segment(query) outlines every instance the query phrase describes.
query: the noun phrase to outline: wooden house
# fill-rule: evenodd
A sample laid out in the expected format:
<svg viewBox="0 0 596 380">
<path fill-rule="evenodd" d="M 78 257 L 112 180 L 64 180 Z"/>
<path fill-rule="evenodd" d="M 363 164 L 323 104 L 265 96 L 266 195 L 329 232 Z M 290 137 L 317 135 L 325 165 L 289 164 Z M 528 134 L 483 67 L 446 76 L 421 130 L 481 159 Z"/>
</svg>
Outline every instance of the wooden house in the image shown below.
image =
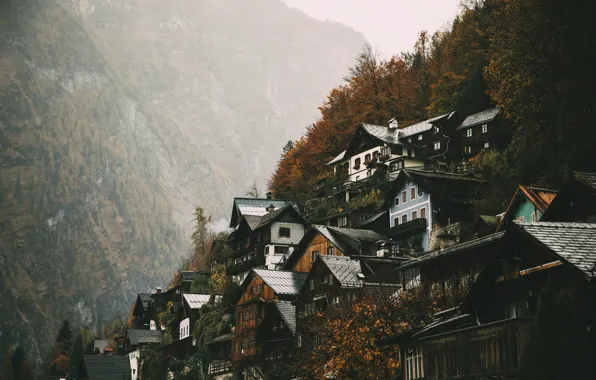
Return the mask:
<svg viewBox="0 0 596 380">
<path fill-rule="evenodd" d="M 138 329 L 149 329 L 152 313 L 150 309 L 151 293 L 138 293 L 134 308 L 132 313 L 134 317 L 134 327 Z"/>
<path fill-rule="evenodd" d="M 433 229 L 453 224 L 457 222 L 470 224 L 475 221 L 472 201 L 479 197 L 482 186 L 484 182 L 470 175 L 466 175 L 407 169 L 400 172 L 392 187 L 385 196 L 385 206 L 388 210 L 388 215 L 390 227 L 385 234 L 398 244 L 400 251 L 412 254 L 419 254 L 432 249 L 431 234 Z"/>
<path fill-rule="evenodd" d="M 342 256 L 362 255 L 369 256 L 376 256 L 379 249 L 379 245 L 383 243 L 389 243 L 388 239 L 382 235 L 373 231 L 331 227 L 318 225 L 313 225 L 307 231 L 302 239 L 297 246 L 288 257 L 279 264 L 282 269 L 300 272 L 309 272 L 313 262 L 319 255 Z"/>
<path fill-rule="evenodd" d="M 279 209 L 292 203 L 293 202 L 287 200 L 273 199 L 270 192 L 266 198 L 246 198 L 240 197 L 234 198 L 232 211 L 229 228 L 236 228 L 238 225 L 242 216 L 255 216 L 259 217 L 264 215 L 270 211 L 266 210 L 272 205 L 274 210 Z"/>
<path fill-rule="evenodd" d="M 267 304 L 272 302 L 293 300 L 303 286 L 307 273 L 302 273 L 277 270 L 252 269 L 242 284 L 243 293 L 236 306 L 236 319 L 235 332 L 232 338 L 232 363 L 243 370 L 262 372 L 258 367 L 262 366 L 263 356 L 263 340 L 258 334 L 258 329 L 264 318 Z"/>
<path fill-rule="evenodd" d="M 544 213 L 541 220 L 546 221 L 556 221 L 590 223 L 596 223 L 596 173 L 572 172 L 563 186 L 558 193 L 556 198 L 551 202 L 548 208 Z"/>
<path fill-rule="evenodd" d="M 293 205 L 286 205 L 276 210 L 273 204 L 269 206 L 269 211 L 260 216 L 252 215 L 243 215 L 228 240 L 233 250 L 233 254 L 228 260 L 226 268 L 227 274 L 232 276 L 237 283 L 241 283 L 251 268 L 263 268 L 274 269 L 284 255 L 296 244 L 301 240 L 307 223 Z"/>
<path fill-rule="evenodd" d="M 512 132 L 512 126 L 504 117 L 501 109 L 497 107 L 467 116 L 457 129 L 461 134 L 461 138 L 464 158 L 469 158 L 473 157 L 483 150 L 491 148 L 502 149 L 509 142 Z"/>
<path fill-rule="evenodd" d="M 286 363 L 291 360 L 297 347 L 296 334 L 296 310 L 290 301 L 280 301 L 268 303 L 265 308 L 263 321 L 258 328 L 258 335 L 263 343 L 264 370 L 271 368 L 274 361 Z"/>
<path fill-rule="evenodd" d="M 525 221 L 532 222 L 541 220 L 543 214 L 557 195 L 557 191 L 547 189 L 528 186 L 523 185 L 519 185 L 506 210 L 503 216 L 500 220 L 496 231 L 503 230 L 512 220 L 524 222 Z"/>
</svg>

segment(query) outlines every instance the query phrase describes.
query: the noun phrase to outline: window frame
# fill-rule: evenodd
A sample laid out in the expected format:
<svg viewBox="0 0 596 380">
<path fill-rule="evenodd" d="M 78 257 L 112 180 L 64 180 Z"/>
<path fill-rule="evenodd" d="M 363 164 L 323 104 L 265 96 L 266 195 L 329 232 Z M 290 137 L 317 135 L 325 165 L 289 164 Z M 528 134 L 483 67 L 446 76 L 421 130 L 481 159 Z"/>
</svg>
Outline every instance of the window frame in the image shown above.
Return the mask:
<svg viewBox="0 0 596 380">
<path fill-rule="evenodd" d="M 426 219 L 426 207 L 421 207 L 420 210 L 420 218 L 422 219 Z"/>
<path fill-rule="evenodd" d="M 327 255 L 329 256 L 333 256 L 334 254 L 334 247 L 328 247 L 327 250 Z"/>
<path fill-rule="evenodd" d="M 486 149 L 490 148 L 490 143 L 488 142 L 484 142 L 484 149 Z"/>
<path fill-rule="evenodd" d="M 408 203 L 407 202 L 407 190 L 403 190 L 402 193 L 402 204 Z"/>
<path fill-rule="evenodd" d="M 291 238 L 291 228 L 289 227 L 284 227 L 280 226 L 279 228 L 278 235 L 281 238 Z M 282 234 L 282 230 L 286 231 L 287 229 L 287 236 L 284 234 Z"/>
<path fill-rule="evenodd" d="M 435 141 L 433 144 L 433 149 L 436 151 L 441 149 L 441 142 L 439 141 Z"/>
<path fill-rule="evenodd" d="M 314 262 L 319 255 L 319 251 L 317 250 L 313 250 L 311 253 L 311 261 Z"/>
<path fill-rule="evenodd" d="M 466 137 L 468 137 L 468 138 L 473 136 L 473 129 L 471 128 L 467 128 L 466 131 Z"/>
<path fill-rule="evenodd" d="M 413 210 L 411 213 L 411 219 L 414 220 L 418 219 L 417 214 L 418 216 L 418 214 L 417 210 Z"/>
<path fill-rule="evenodd" d="M 410 190 L 410 200 L 412 201 L 416 199 L 417 192 L 416 187 L 411 187 Z"/>
<path fill-rule="evenodd" d="M 394 201 L 394 205 L 397 206 L 401 205 L 400 204 L 400 198 L 401 197 L 397 196 Z"/>
<path fill-rule="evenodd" d="M 401 217 L 402 219 L 402 223 L 400 224 L 404 224 L 408 222 L 408 217 L 407 213 L 405 215 L 404 213 Z"/>
<path fill-rule="evenodd" d="M 483 124 L 481 128 L 482 128 L 482 132 L 483 134 L 488 132 L 488 126 L 487 124 Z"/>
<path fill-rule="evenodd" d="M 394 218 L 394 226 L 398 226 L 400 223 L 400 217 L 398 216 Z"/>
</svg>

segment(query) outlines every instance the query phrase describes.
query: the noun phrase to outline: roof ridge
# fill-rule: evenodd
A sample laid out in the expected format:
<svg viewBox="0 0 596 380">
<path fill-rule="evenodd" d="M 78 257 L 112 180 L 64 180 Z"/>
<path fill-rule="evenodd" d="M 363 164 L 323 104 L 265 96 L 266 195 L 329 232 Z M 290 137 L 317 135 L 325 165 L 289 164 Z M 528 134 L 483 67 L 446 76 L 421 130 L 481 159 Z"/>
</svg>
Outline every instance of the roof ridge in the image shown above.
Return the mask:
<svg viewBox="0 0 596 380">
<path fill-rule="evenodd" d="M 515 223 L 521 226 L 542 226 L 546 227 L 567 228 L 593 229 L 596 229 L 596 223 L 569 222 L 542 221 L 531 222 L 527 222 L 513 221 Z"/>
</svg>

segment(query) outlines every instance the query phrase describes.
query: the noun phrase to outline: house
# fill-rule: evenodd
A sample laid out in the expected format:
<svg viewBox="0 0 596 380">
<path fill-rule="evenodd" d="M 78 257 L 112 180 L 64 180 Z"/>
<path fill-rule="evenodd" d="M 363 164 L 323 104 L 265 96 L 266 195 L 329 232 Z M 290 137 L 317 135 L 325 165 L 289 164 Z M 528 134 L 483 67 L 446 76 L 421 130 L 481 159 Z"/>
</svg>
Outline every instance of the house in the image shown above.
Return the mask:
<svg viewBox="0 0 596 380">
<path fill-rule="evenodd" d="M 230 220 L 230 228 L 236 228 L 243 216 L 248 216 L 259 217 L 264 215 L 269 212 L 268 207 L 273 205 L 273 211 L 293 203 L 289 201 L 283 200 L 273 199 L 271 193 L 267 193 L 267 198 L 244 198 L 240 197 L 234 198 L 232 212 Z"/>
<path fill-rule="evenodd" d="M 504 117 L 501 108 L 496 107 L 467 116 L 457 129 L 460 132 L 463 149 L 463 158 L 472 158 L 484 149 L 492 148 L 501 149 L 507 144 L 510 139 L 512 131 L 511 125 Z"/>
<path fill-rule="evenodd" d="M 133 309 L 134 323 L 134 327 L 138 329 L 149 329 L 151 316 L 152 313 L 150 309 L 151 293 L 138 293 L 135 305 Z"/>
<path fill-rule="evenodd" d="M 129 359 L 125 356 L 116 356 L 112 355 L 108 356 L 84 355 L 81 360 L 81 364 L 75 379 L 86 380 L 97 380 L 116 379 L 131 380 L 133 379 L 129 363 Z"/>
<path fill-rule="evenodd" d="M 539 221 L 546 210 L 557 195 L 557 191 L 553 190 L 528 186 L 523 185 L 519 185 L 506 210 L 497 227 L 497 231 L 502 230 L 512 221 Z"/>
<path fill-rule="evenodd" d="M 313 220 L 313 224 L 318 224 L 332 227 L 351 228 L 353 229 L 360 228 L 363 223 L 378 214 L 374 204 L 349 209 L 339 208 L 338 212 L 332 214 L 321 218 L 317 218 Z"/>
<path fill-rule="evenodd" d="M 290 301 L 280 301 L 268 303 L 265 308 L 263 321 L 258 328 L 258 335 L 263 343 L 264 368 L 267 372 L 274 366 L 274 362 L 282 362 L 284 366 L 291 360 L 299 344 L 296 337 L 296 310 Z"/>
<path fill-rule="evenodd" d="M 470 175 L 453 174 L 411 169 L 406 169 L 401 171 L 390 190 L 386 194 L 384 207 L 388 209 L 388 215 L 390 228 L 385 234 L 398 244 L 400 251 L 417 254 L 428 251 L 431 247 L 432 229 L 450 225 L 457 222 L 463 223 L 467 222 L 471 223 L 475 220 L 474 215 L 472 201 L 477 198 L 484 182 Z"/>
<path fill-rule="evenodd" d="M 587 332 L 593 340 L 594 308 L 593 280 L 596 261 L 596 224 L 535 222 L 513 222 L 503 231 L 497 234 L 503 234 L 500 254 L 484 267 L 465 299 L 457 308 L 438 313 L 434 322 L 422 328 L 385 340 L 379 344 L 400 344 L 404 380 L 425 379 L 498 378 L 515 379 L 520 367 L 520 360 L 527 343 L 531 326 L 539 305 L 538 299 L 547 281 L 571 296 L 576 313 L 581 318 L 580 324 L 587 326 Z"/>
<path fill-rule="evenodd" d="M 596 223 L 596 173 L 572 172 L 567 180 L 558 193 L 556 198 L 550 204 L 548 208 L 544 213 L 541 219 L 543 221 L 581 222 Z"/>
<path fill-rule="evenodd" d="M 282 269 L 300 272 L 309 272 L 313 262 L 319 255 L 342 256 L 351 256 L 355 255 L 376 256 L 379 249 L 379 245 L 383 243 L 390 244 L 389 240 L 384 236 L 374 231 L 332 227 L 317 225 L 312 225 L 292 253 L 285 258 L 279 265 Z"/>
<path fill-rule="evenodd" d="M 296 307 L 298 317 L 302 318 L 320 311 L 333 314 L 334 310 L 360 299 L 366 295 L 382 296 L 387 298 L 401 288 L 399 278 L 394 271 L 403 262 L 401 258 L 354 257 L 327 255 L 319 255 L 314 261 L 303 286 L 293 303 Z"/>
<path fill-rule="evenodd" d="M 227 274 L 232 276 L 235 282 L 241 283 L 251 268 L 263 267 L 270 269 L 274 269 L 284 255 L 296 244 L 302 239 L 307 223 L 294 206 L 289 204 L 277 209 L 271 204 L 268 211 L 259 216 L 253 215 L 242 215 L 234 231 L 227 239 L 234 252 L 228 260 L 226 268 Z"/>
<path fill-rule="evenodd" d="M 258 334 L 258 329 L 263 320 L 267 303 L 293 300 L 302 287 L 306 278 L 306 273 L 293 272 L 277 270 L 256 269 L 252 268 L 242 284 L 242 295 L 237 303 L 235 332 L 232 338 L 232 361 L 235 366 L 243 371 L 247 371 L 254 374 L 255 372 L 262 377 L 263 348 L 263 340 Z"/>
<path fill-rule="evenodd" d="M 208 375 L 212 378 L 218 380 L 225 380 L 234 374 L 231 358 L 232 346 L 231 344 L 234 334 L 231 332 L 216 337 L 207 343 L 208 348 L 211 360 L 208 369 Z"/>
<path fill-rule="evenodd" d="M 162 332 L 159 330 L 151 330 L 129 329 L 126 334 L 125 345 L 125 352 L 129 353 L 136 350 L 141 348 L 143 346 L 148 345 L 157 344 L 161 342 L 161 338 Z"/>
</svg>

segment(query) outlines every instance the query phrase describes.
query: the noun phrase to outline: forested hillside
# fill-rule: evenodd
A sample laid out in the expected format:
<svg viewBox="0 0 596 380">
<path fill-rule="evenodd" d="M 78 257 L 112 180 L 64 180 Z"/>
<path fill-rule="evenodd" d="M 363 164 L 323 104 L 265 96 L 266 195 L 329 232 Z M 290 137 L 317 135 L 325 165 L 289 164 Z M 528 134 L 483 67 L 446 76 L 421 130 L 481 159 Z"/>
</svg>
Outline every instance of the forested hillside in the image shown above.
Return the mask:
<svg viewBox="0 0 596 380">
<path fill-rule="evenodd" d="M 596 27 L 589 19 L 591 1 L 580 0 L 564 4 L 554 0 L 488 0 L 464 3 L 463 10 L 448 29 L 431 35 L 423 31 L 413 50 L 379 63 L 370 49 L 365 50 L 353 67 L 344 85 L 334 89 L 320 108 L 321 117 L 291 149 L 284 153 L 269 183 L 272 190 L 296 199 L 307 198 L 315 181 L 329 171 L 324 164 L 341 152 L 357 125 L 362 122 L 384 125 L 393 116 L 403 126 L 453 110 L 468 114 L 493 105 L 501 106 L 516 126 L 515 138 L 504 152 L 488 151 L 476 160 L 476 171 L 492 181 L 491 192 L 481 206 L 485 212 L 501 212 L 505 201 L 517 183 L 523 183 L 557 187 L 569 170 L 595 170 L 596 162 L 592 157 L 596 136 L 592 123 L 596 115 L 596 95 L 589 89 L 596 78 L 592 68 L 596 62 L 594 34 Z"/>
<path fill-rule="evenodd" d="M 339 82 L 341 74 L 364 41 L 362 36 L 343 26 L 315 21 L 277 1 L 236 1 L 237 7 L 217 1 L 181 1 L 174 3 L 151 1 L 121 1 L 0 0 L 0 352 L 20 343 L 36 360 L 45 356 L 62 320 L 68 318 L 74 327 L 97 327 L 117 314 L 126 313 L 135 293 L 166 285 L 182 257 L 188 253 L 193 205 L 203 203 L 216 218 L 228 213 L 222 202 L 243 191 L 263 169 L 267 173 L 273 166 L 279 147 L 312 117 L 319 96 Z M 313 80 L 296 80 L 301 72 Z M 273 45 L 286 49 L 277 55 Z"/>
</svg>

